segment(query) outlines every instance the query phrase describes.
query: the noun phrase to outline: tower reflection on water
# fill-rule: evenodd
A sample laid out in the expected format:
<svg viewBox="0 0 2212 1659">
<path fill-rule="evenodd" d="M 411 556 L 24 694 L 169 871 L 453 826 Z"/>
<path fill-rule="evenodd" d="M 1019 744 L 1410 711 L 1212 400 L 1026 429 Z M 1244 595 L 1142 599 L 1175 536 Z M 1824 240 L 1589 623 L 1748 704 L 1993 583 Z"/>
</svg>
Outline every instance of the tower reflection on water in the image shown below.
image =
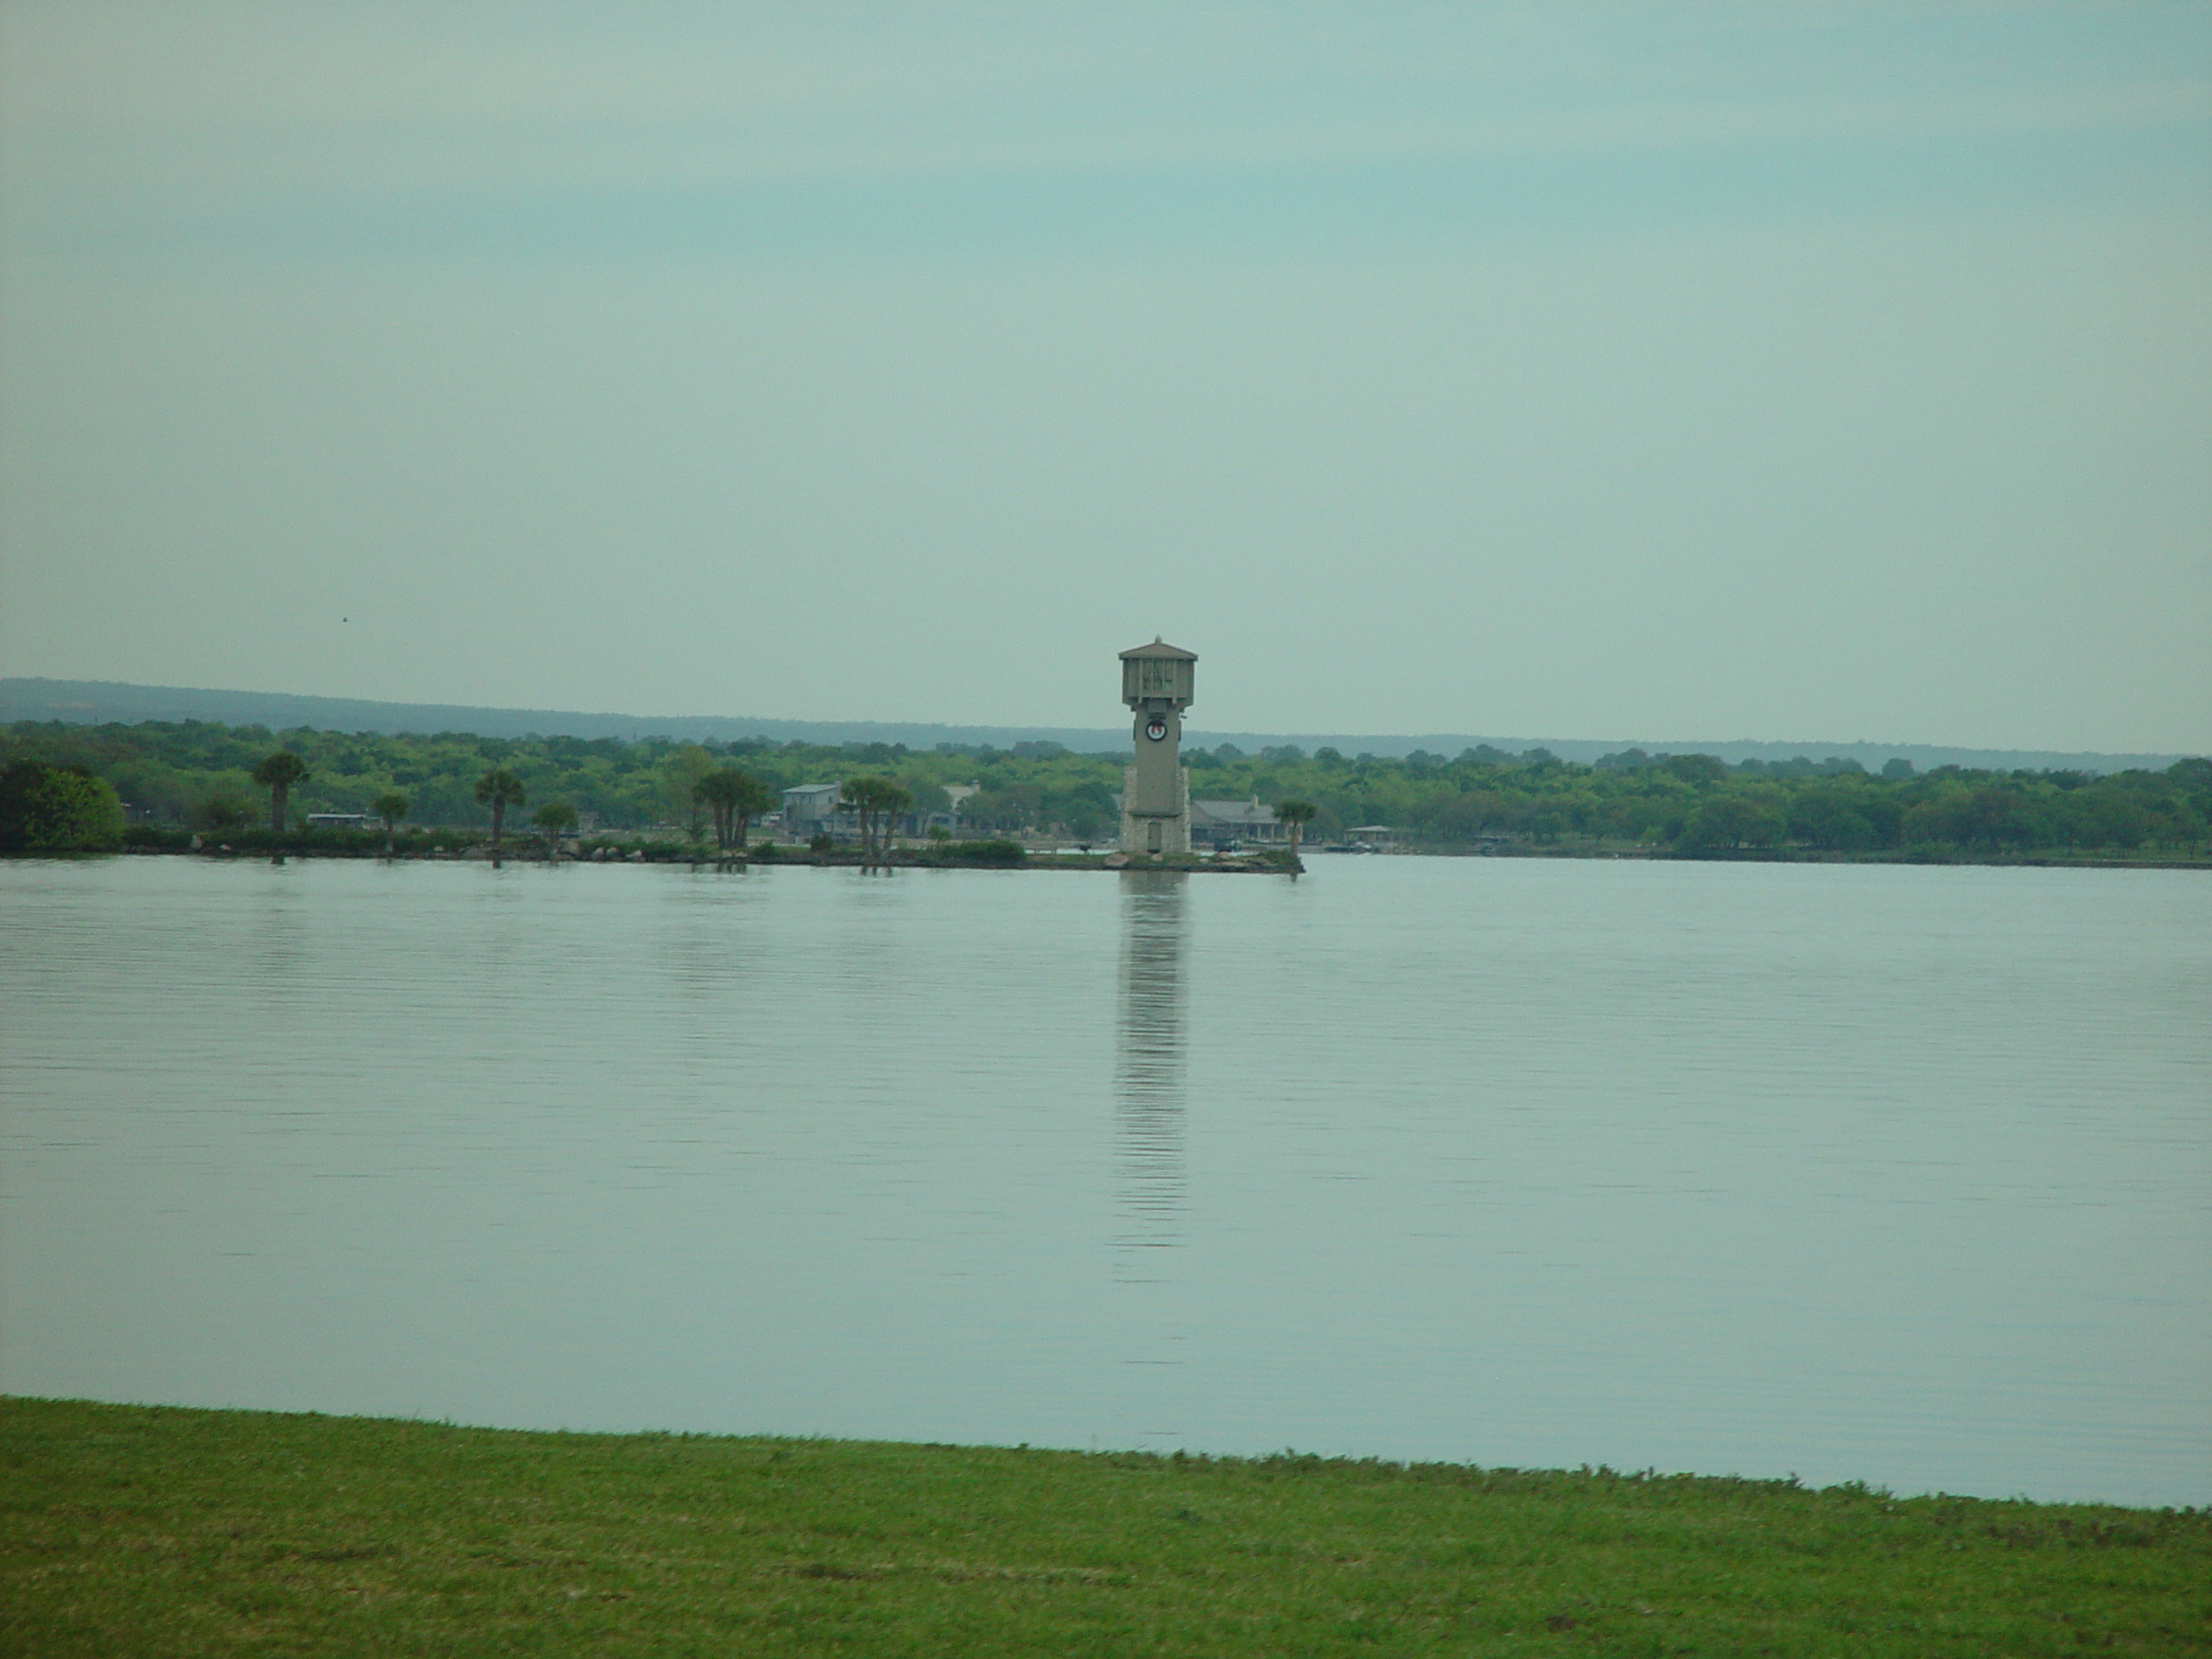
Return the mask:
<svg viewBox="0 0 2212 1659">
<path fill-rule="evenodd" d="M 1185 1148 L 1187 991 L 1185 978 L 1186 874 L 1179 871 L 1128 871 L 1122 874 L 1123 926 L 1115 1080 L 1116 1234 L 1114 1276 L 1123 1282 L 1160 1282 L 1166 1277 L 1166 1262 L 1159 1253 L 1180 1248 L 1185 1198 Z"/>
</svg>

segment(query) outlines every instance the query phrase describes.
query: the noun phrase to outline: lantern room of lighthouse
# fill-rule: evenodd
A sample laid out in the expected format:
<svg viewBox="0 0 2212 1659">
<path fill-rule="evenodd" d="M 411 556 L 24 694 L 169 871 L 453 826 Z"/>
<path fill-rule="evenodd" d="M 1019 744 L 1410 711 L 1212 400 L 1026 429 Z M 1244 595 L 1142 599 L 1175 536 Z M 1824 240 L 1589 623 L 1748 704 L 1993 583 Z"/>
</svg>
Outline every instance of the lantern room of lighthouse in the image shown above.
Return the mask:
<svg viewBox="0 0 2212 1659">
<path fill-rule="evenodd" d="M 1157 636 L 1153 643 L 1121 652 L 1123 702 L 1132 709 L 1135 760 L 1126 776 L 1121 842 L 1122 851 L 1139 855 L 1188 853 L 1190 817 L 1187 774 L 1179 760 L 1182 713 L 1193 701 L 1195 653 L 1166 644 Z"/>
</svg>

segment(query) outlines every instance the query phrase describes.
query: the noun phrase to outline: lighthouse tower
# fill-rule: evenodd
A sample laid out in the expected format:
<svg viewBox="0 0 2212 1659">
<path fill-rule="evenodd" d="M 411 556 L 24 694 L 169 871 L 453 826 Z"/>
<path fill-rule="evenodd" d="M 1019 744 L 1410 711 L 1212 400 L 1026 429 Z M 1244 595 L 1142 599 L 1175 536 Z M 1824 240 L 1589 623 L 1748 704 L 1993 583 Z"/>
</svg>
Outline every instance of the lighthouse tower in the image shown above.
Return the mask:
<svg viewBox="0 0 2212 1659">
<path fill-rule="evenodd" d="M 1157 636 L 1153 643 L 1121 652 L 1123 702 L 1134 711 L 1135 762 L 1126 774 L 1121 842 L 1122 851 L 1140 855 L 1190 851 L 1188 778 L 1179 760 L 1182 714 L 1193 700 L 1195 653 L 1166 644 Z"/>
</svg>

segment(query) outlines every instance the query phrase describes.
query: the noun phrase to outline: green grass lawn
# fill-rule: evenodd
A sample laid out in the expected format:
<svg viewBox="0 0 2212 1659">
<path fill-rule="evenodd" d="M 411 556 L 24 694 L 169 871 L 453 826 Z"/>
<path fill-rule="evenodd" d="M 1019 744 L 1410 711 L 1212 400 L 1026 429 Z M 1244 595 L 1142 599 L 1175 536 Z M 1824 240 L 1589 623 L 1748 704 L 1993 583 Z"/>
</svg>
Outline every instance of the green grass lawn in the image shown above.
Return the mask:
<svg viewBox="0 0 2212 1659">
<path fill-rule="evenodd" d="M 402 1421 L 0 1399 L 0 1650 L 9 1654 L 1268 1655 L 1542 1654 L 2028 1655 L 2203 1652 L 2212 1648 L 2212 1513 L 1984 1501 L 1707 1478 L 1522 1471 L 1281 1458 L 1247 1460 L 812 1440 L 508 1432 Z"/>
</svg>

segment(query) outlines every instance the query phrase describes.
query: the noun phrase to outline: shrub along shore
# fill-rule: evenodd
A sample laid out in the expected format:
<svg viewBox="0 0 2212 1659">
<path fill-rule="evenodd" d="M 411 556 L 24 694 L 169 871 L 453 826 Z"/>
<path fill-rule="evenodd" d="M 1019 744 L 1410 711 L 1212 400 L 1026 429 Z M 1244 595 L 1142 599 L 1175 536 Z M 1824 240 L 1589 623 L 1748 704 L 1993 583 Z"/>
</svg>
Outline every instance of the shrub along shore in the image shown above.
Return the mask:
<svg viewBox="0 0 2212 1659">
<path fill-rule="evenodd" d="M 2212 1641 L 2212 1512 L 1988 1501 L 1775 1481 L 1274 1457 L 1245 1459 L 757 1438 L 522 1433 L 397 1421 L 121 1406 L 0 1398 L 0 1650 L 25 1654 L 902 1654 L 925 1655 L 1749 1654 L 1886 1656 L 2202 1653 Z"/>
</svg>

